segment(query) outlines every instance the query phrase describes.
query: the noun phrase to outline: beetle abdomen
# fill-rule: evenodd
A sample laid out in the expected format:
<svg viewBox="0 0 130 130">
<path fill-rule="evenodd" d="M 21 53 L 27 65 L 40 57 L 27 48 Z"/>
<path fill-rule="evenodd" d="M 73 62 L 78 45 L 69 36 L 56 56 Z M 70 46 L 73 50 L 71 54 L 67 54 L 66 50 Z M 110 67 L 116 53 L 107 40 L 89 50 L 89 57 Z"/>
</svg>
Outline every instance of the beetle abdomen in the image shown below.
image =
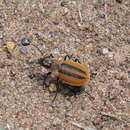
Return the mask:
<svg viewBox="0 0 130 130">
<path fill-rule="evenodd" d="M 80 86 L 84 85 L 89 78 L 89 72 L 87 68 L 79 63 L 67 60 L 65 61 L 63 61 L 61 65 L 61 69 L 59 71 L 59 75 L 58 77 L 64 82 L 70 85 L 79 86 Z"/>
</svg>

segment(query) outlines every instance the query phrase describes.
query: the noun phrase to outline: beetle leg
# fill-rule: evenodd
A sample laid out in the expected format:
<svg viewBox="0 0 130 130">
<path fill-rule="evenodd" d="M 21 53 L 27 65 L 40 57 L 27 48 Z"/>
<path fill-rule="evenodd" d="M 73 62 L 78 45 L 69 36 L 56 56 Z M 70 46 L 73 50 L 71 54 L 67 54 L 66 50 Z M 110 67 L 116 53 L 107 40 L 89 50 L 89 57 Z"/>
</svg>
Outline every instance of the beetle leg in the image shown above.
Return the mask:
<svg viewBox="0 0 130 130">
<path fill-rule="evenodd" d="M 60 82 L 59 84 L 59 79 L 58 77 L 56 82 L 57 88 L 57 90 L 55 96 L 52 101 L 51 105 L 52 105 L 56 98 L 58 93 L 59 87 Z"/>
<path fill-rule="evenodd" d="M 75 59 L 74 62 L 77 62 L 81 64 L 80 60 L 79 59 Z"/>
<path fill-rule="evenodd" d="M 53 54 L 51 53 L 49 57 L 50 58 L 54 58 Z"/>
<path fill-rule="evenodd" d="M 68 55 L 66 55 L 63 60 L 64 60 L 64 61 L 68 59 L 69 60 L 70 60 L 70 56 Z"/>
<path fill-rule="evenodd" d="M 66 55 L 63 60 L 65 61 L 66 60 L 70 60 L 72 58 L 73 54 L 71 55 Z"/>
<path fill-rule="evenodd" d="M 73 55 L 72 53 L 72 55 L 68 56 L 70 55 L 66 55 L 63 60 L 66 61 L 64 60 L 68 60 L 72 59 Z M 81 64 L 80 60 L 76 58 L 77 59 L 72 60 L 75 62 L 77 62 Z"/>
<path fill-rule="evenodd" d="M 46 58 L 54 58 L 53 54 L 51 53 L 50 55 L 45 57 Z"/>
<path fill-rule="evenodd" d="M 47 85 L 48 87 L 47 82 L 48 77 L 53 73 L 51 72 L 46 73 L 48 74 L 43 75 L 43 83 L 45 83 L 46 87 Z"/>
</svg>

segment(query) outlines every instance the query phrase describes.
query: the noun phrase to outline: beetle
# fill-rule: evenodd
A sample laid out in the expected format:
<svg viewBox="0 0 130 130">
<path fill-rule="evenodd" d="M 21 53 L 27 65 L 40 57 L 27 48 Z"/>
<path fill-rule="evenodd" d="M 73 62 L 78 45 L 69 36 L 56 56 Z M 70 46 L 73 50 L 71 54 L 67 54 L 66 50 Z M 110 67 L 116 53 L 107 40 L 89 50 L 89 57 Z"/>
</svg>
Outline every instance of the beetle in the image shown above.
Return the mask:
<svg viewBox="0 0 130 130">
<path fill-rule="evenodd" d="M 38 59 L 37 62 L 38 65 L 39 63 L 41 67 L 42 66 L 50 70 L 49 71 L 46 75 L 43 76 L 45 76 L 44 81 L 44 83 L 49 76 L 53 78 L 51 79 L 55 78 L 57 79 L 57 83 L 58 85 L 60 81 L 62 84 L 63 85 L 67 87 L 75 94 L 80 91 L 81 91 L 82 88 L 87 82 L 90 78 L 89 71 L 89 69 L 83 65 L 82 65 L 78 59 L 73 60 L 75 61 L 70 60 L 70 58 L 68 55 L 64 57 L 64 60 L 59 60 L 53 57 L 53 55 L 50 55 L 50 56 Z M 59 87 L 59 86 L 60 85 L 56 86 Z M 67 59 L 68 57 L 69 59 Z"/>
<path fill-rule="evenodd" d="M 67 55 L 63 58 L 63 60 L 56 59 L 51 53 L 50 56 L 47 56 L 36 60 L 35 63 L 40 65 L 41 66 L 42 66 L 49 70 L 49 72 L 43 75 L 42 80 L 43 78 L 43 83 L 48 86 L 46 83 L 46 81 L 49 77 L 50 78 L 49 83 L 52 82 L 51 80 L 57 81 L 56 82 L 57 89 L 58 91 L 60 83 L 64 86 L 68 88 L 76 95 L 77 92 L 81 92 L 84 88 L 85 84 L 90 80 L 90 72 L 88 68 L 82 64 L 81 63 L 78 59 L 71 60 L 72 58 L 72 54 L 71 56 Z M 32 44 L 42 55 L 44 55 L 43 53 L 36 45 Z M 56 94 L 52 102 L 54 101 L 57 95 L 57 90 L 56 92 Z M 35 77 L 34 76 L 31 75 L 31 78 Z M 92 96 L 89 94 L 88 94 L 88 95 Z"/>
</svg>

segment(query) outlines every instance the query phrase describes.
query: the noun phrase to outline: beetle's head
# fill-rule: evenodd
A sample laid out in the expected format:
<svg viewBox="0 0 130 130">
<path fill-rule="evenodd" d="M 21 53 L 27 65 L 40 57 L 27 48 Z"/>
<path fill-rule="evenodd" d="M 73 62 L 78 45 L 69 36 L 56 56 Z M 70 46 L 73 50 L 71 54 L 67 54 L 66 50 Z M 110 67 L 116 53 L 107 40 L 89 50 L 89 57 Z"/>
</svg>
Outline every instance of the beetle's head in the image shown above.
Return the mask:
<svg viewBox="0 0 130 130">
<path fill-rule="evenodd" d="M 38 59 L 36 63 L 41 65 L 42 66 L 46 67 L 47 68 L 51 68 L 54 62 L 52 62 L 54 61 L 49 58 L 41 58 L 39 59 Z"/>
</svg>

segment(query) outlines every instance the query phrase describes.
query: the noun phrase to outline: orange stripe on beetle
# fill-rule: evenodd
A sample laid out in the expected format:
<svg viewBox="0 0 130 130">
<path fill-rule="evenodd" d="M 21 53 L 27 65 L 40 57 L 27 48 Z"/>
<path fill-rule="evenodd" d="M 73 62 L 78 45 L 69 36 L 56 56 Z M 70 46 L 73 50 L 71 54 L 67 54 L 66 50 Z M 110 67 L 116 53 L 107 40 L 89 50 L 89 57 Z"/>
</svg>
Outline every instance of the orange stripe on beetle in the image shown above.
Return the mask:
<svg viewBox="0 0 130 130">
<path fill-rule="evenodd" d="M 64 60 L 61 64 L 61 69 L 59 71 L 59 79 L 63 80 L 63 82 L 68 83 L 70 85 L 77 86 L 81 86 L 85 84 L 89 79 L 89 71 L 86 67 L 79 63 L 67 60 L 65 62 Z"/>
</svg>

